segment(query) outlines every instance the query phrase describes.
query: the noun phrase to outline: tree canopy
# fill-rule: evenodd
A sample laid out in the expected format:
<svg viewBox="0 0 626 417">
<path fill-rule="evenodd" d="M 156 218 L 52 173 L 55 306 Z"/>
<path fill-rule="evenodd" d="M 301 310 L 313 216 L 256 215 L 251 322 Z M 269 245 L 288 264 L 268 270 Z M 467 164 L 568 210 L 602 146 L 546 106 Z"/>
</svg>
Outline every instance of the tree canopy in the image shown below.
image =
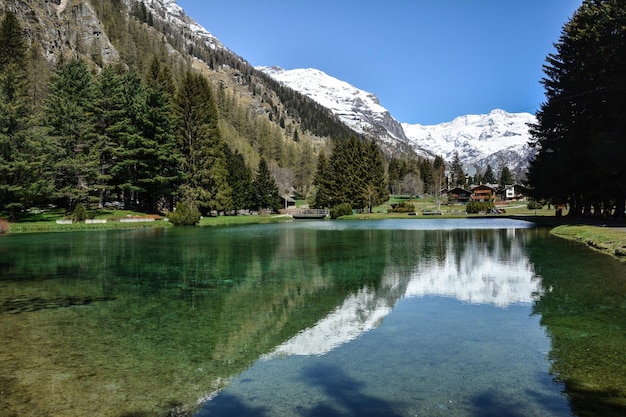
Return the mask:
<svg viewBox="0 0 626 417">
<path fill-rule="evenodd" d="M 529 167 L 528 178 L 537 198 L 570 204 L 570 214 L 614 214 L 620 217 L 624 215 L 626 190 L 626 141 L 624 137 L 626 106 L 626 7 L 623 0 L 586 0 L 564 26 L 559 39 L 555 46 L 556 52 L 547 56 L 542 83 L 545 89 L 546 99 L 537 113 L 537 123 L 530 129 L 533 137 L 531 144 L 536 148 L 536 156 Z"/>
</svg>

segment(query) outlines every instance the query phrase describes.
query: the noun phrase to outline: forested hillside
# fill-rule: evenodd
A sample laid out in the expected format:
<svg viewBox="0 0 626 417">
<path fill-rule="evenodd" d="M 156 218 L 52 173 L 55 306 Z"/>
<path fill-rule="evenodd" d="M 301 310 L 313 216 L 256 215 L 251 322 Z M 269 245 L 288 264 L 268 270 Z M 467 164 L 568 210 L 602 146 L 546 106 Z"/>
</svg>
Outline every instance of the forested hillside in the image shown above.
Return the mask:
<svg viewBox="0 0 626 417">
<path fill-rule="evenodd" d="M 0 49 L 0 206 L 15 221 L 26 208 L 51 204 L 73 210 L 76 205 L 101 206 L 114 203 L 151 212 L 173 209 L 177 202 L 189 202 L 205 213 L 229 213 L 245 208 L 253 209 L 276 208 L 276 201 L 260 203 L 258 197 L 268 190 L 256 190 L 264 163 L 279 194 L 295 194 L 314 202 L 316 189 L 313 184 L 319 153 L 331 150 L 334 143 L 360 137 L 320 105 L 254 69 L 245 60 L 220 45 L 217 40 L 200 36 L 187 25 L 171 21 L 160 2 L 145 3 L 129 0 L 47 1 L 0 1 L 1 34 Z M 410 155 L 396 155 L 394 159 L 414 161 Z M 428 173 L 411 172 L 426 179 L 429 188 Z"/>
</svg>

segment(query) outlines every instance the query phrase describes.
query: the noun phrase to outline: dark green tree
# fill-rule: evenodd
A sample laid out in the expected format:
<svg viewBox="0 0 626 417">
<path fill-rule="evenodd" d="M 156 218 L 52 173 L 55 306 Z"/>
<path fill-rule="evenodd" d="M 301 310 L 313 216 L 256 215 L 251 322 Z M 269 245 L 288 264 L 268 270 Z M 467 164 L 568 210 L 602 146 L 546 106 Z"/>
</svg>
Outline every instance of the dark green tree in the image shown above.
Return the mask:
<svg viewBox="0 0 626 417">
<path fill-rule="evenodd" d="M 622 0 L 586 0 L 564 26 L 559 39 L 555 46 L 556 52 L 547 56 L 542 83 L 545 89 L 546 99 L 537 113 L 537 123 L 530 129 L 533 136 L 531 144 L 537 152 L 528 172 L 528 179 L 537 199 L 549 199 L 556 203 L 570 203 L 570 215 L 590 214 L 593 206 L 603 208 L 605 214 L 610 214 L 611 210 L 621 218 L 625 208 L 626 184 L 626 144 L 624 140 L 626 104 L 626 8 Z"/>
<path fill-rule="evenodd" d="M 463 165 L 457 152 L 455 152 L 453 158 L 451 162 L 450 167 L 451 186 L 465 187 L 466 183 L 466 176 L 463 167 Z"/>
<path fill-rule="evenodd" d="M 503 188 L 514 183 L 514 180 L 511 172 L 507 165 L 503 165 L 501 168 L 499 176 L 499 184 L 501 188 Z"/>
<path fill-rule="evenodd" d="M 232 151 L 228 146 L 225 149 L 228 171 L 228 182 L 232 190 L 232 206 L 225 209 L 234 211 L 236 216 L 238 210 L 252 207 L 251 199 L 253 194 L 253 185 L 252 174 L 245 162 L 242 154 L 237 151 Z"/>
<path fill-rule="evenodd" d="M 488 164 L 484 174 L 483 173 L 482 182 L 483 182 L 487 184 L 495 184 L 497 180 L 496 179 L 495 174 L 491 165 L 489 164 Z"/>
<path fill-rule="evenodd" d="M 183 177 L 180 193 L 183 200 L 194 203 L 204 215 L 214 210 L 218 212 L 232 206 L 232 191 L 227 180 L 228 173 L 224 151 L 225 144 L 222 139 L 218 124 L 218 117 L 217 107 L 209 83 L 205 77 L 189 70 L 186 74 L 177 93 L 176 104 L 176 112 L 178 123 L 177 150 L 180 156 L 180 165 Z"/>
<path fill-rule="evenodd" d="M 269 209 L 275 211 L 281 210 L 281 202 L 278 188 L 272 176 L 266 161 L 263 157 L 259 162 L 258 169 L 253 183 L 254 195 L 253 204 L 261 211 Z"/>
<path fill-rule="evenodd" d="M 56 149 L 53 159 L 55 171 L 55 197 L 71 211 L 77 202 L 87 202 L 89 195 L 95 192 L 99 174 L 99 164 L 100 160 L 99 149 L 95 142 L 96 138 L 94 132 L 95 128 L 92 113 L 96 95 L 95 84 L 92 76 L 84 62 L 78 59 L 74 59 L 62 65 L 55 74 L 48 99 L 45 106 L 46 123 L 49 128 Z"/>
<path fill-rule="evenodd" d="M 157 212 L 159 201 L 167 202 L 171 211 L 174 192 L 179 181 L 180 175 L 178 168 L 179 164 L 179 156 L 176 150 L 175 120 L 173 114 L 173 98 L 175 91 L 172 75 L 168 67 L 160 65 L 159 60 L 154 57 L 146 77 L 146 85 L 145 100 L 141 122 L 141 133 L 153 150 L 146 154 L 146 171 L 140 182 L 144 191 L 142 204 L 147 211 Z"/>
<path fill-rule="evenodd" d="M 12 13 L 7 13 L 0 25 L 0 208 L 9 211 L 10 221 L 16 221 L 20 212 L 24 209 L 48 196 L 51 189 L 49 155 L 50 150 L 45 130 L 36 127 L 32 111 L 32 103 L 29 96 L 30 88 L 26 71 L 28 65 L 26 56 L 27 49 L 19 23 Z"/>
<path fill-rule="evenodd" d="M 332 167 L 331 167 L 324 151 L 321 151 L 318 157 L 317 168 L 314 176 L 313 183 L 315 187 L 315 195 L 313 205 L 316 208 L 330 208 L 333 204 L 333 200 L 332 196 L 333 184 L 332 178 L 333 174 Z"/>
</svg>

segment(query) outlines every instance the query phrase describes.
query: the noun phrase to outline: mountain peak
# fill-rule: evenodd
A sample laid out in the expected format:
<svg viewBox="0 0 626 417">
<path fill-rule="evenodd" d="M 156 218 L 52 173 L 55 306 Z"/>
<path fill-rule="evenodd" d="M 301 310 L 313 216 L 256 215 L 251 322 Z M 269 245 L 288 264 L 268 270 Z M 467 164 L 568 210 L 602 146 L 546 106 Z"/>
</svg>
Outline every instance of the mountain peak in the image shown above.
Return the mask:
<svg viewBox="0 0 626 417">
<path fill-rule="evenodd" d="M 406 142 L 407 140 L 402 127 L 380 103 L 379 99 L 375 94 L 367 92 L 331 76 L 320 70 L 312 68 L 286 70 L 277 66 L 271 67 L 258 66 L 257 69 L 265 73 L 282 84 L 311 98 L 319 104 L 329 109 L 342 120 L 342 122 L 358 133 L 378 138 L 384 143 L 401 142 Z"/>
</svg>

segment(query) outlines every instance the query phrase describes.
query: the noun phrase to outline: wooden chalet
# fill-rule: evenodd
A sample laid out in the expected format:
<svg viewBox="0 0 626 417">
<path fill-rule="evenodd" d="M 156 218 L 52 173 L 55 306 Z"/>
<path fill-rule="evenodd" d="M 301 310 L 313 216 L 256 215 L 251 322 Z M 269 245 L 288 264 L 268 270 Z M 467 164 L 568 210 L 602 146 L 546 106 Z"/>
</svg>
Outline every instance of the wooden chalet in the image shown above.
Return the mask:
<svg viewBox="0 0 626 417">
<path fill-rule="evenodd" d="M 461 203 L 466 203 L 471 200 L 472 193 L 471 191 L 463 189 L 459 187 L 447 190 L 447 196 L 448 202 Z"/>
<path fill-rule="evenodd" d="M 493 187 L 486 185 L 482 184 L 472 188 L 471 193 L 471 201 L 485 202 L 488 201 L 494 201 L 496 196 L 497 190 Z"/>
</svg>

